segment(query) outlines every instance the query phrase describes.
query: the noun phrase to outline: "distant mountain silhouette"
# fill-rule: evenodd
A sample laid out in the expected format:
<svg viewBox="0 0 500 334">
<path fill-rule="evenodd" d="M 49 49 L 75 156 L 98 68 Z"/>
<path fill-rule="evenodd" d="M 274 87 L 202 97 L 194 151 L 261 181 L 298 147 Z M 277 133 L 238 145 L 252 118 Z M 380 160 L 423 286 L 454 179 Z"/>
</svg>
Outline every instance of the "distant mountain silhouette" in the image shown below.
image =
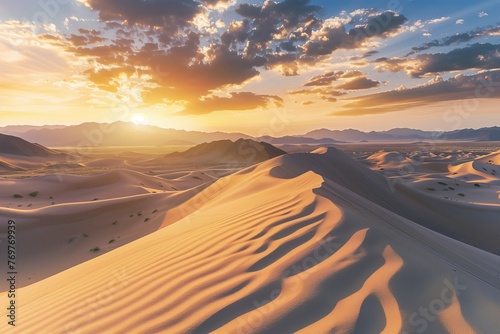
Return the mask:
<svg viewBox="0 0 500 334">
<path fill-rule="evenodd" d="M 70 126 L 11 126 L 0 128 L 11 133 L 28 141 L 51 147 L 72 146 L 153 146 L 176 145 L 194 145 L 212 141 L 224 140 L 251 139 L 259 141 L 263 141 L 277 145 L 284 144 L 332 144 L 343 142 L 409 141 L 442 140 L 472 140 L 493 141 L 500 140 L 499 127 L 476 129 L 468 129 L 445 132 L 427 131 L 404 128 L 397 128 L 385 131 L 377 131 L 365 132 L 353 129 L 341 130 L 317 129 L 302 135 L 287 136 L 281 137 L 269 136 L 255 137 L 241 133 L 211 132 L 192 131 L 163 128 L 149 125 L 140 125 L 120 121 L 112 123 L 86 123 Z"/>
<path fill-rule="evenodd" d="M 453 131 L 445 133 L 439 137 L 440 139 L 451 140 L 466 140 L 489 141 L 500 141 L 500 127 L 489 127 L 491 128 L 471 129 L 466 129 Z"/>
<path fill-rule="evenodd" d="M 175 152 L 160 158 L 167 163 L 189 163 L 193 162 L 208 163 L 253 163 L 260 162 L 282 155 L 286 154 L 286 152 L 272 145 L 265 142 L 259 142 L 249 139 L 239 139 L 234 142 L 230 140 L 222 140 L 204 143 L 198 145 L 183 152 Z"/>
<path fill-rule="evenodd" d="M 397 128 L 386 131 L 379 131 L 363 132 L 355 129 L 339 130 L 318 129 L 307 133 L 303 136 L 317 139 L 324 138 L 331 138 L 340 141 L 348 141 L 352 142 L 361 141 L 365 142 L 368 141 L 386 141 L 409 140 L 420 140 L 437 138 L 440 134 L 439 132 L 402 128 Z"/>
<path fill-rule="evenodd" d="M 250 136 L 240 133 L 229 133 L 217 132 L 207 133 L 203 132 L 161 128 L 156 126 L 144 125 L 139 125 L 120 121 L 109 124 L 107 123 L 85 123 L 77 125 L 54 129 L 32 129 L 19 136 L 29 141 L 37 142 L 47 146 L 153 146 L 176 145 L 192 145 L 211 140 L 250 138 Z"/>
<path fill-rule="evenodd" d="M 34 157 L 47 157 L 60 156 L 65 155 L 58 152 L 47 148 L 41 145 L 37 144 L 31 143 L 23 139 L 13 136 L 8 135 L 0 134 L 0 154 L 11 155 L 23 156 Z"/>
<path fill-rule="evenodd" d="M 290 136 L 278 137 L 264 136 L 258 138 L 259 141 L 263 141 L 268 143 L 277 145 L 284 144 L 329 144 L 340 143 L 342 142 L 331 138 L 322 138 L 318 139 L 298 136 Z"/>
<path fill-rule="evenodd" d="M 0 133 L 7 135 L 19 136 L 27 132 L 27 131 L 39 129 L 55 129 L 64 128 L 68 126 L 62 125 L 43 125 L 39 126 L 29 125 L 8 125 L 10 126 L 0 127 Z"/>
</svg>

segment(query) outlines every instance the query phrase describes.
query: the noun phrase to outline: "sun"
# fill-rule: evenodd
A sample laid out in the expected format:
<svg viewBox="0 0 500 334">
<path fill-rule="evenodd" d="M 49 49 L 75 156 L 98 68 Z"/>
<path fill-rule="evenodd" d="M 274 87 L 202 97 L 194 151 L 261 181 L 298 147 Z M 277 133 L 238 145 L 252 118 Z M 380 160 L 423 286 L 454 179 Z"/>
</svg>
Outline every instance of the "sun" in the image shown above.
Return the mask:
<svg viewBox="0 0 500 334">
<path fill-rule="evenodd" d="M 145 124 L 146 122 L 146 120 L 144 116 L 139 114 L 135 114 L 132 118 L 132 122 L 136 124 Z"/>
</svg>

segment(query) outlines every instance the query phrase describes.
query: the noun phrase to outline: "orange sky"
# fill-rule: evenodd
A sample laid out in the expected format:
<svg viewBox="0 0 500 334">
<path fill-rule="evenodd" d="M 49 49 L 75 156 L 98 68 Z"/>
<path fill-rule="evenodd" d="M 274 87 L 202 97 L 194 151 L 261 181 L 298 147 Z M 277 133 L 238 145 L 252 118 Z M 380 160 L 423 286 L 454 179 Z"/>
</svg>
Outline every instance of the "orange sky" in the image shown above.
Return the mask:
<svg viewBox="0 0 500 334">
<path fill-rule="evenodd" d="M 376 130 L 404 127 L 440 130 L 498 125 L 498 120 L 500 48 L 497 44 L 500 29 L 489 24 L 492 2 L 448 13 L 412 12 L 410 7 L 394 10 L 381 7 L 368 10 L 361 0 L 355 10 L 344 11 L 320 1 L 301 2 L 290 0 L 264 3 L 257 1 L 224 1 L 189 0 L 196 6 L 187 8 L 157 7 L 152 11 L 139 2 L 128 2 L 136 7 L 122 8 L 117 1 L 89 0 L 69 5 L 59 4 L 57 15 L 43 25 L 21 18 L 15 7 L 5 9 L 0 17 L 0 99 L 0 126 L 22 124 L 76 124 L 89 121 L 106 122 L 121 120 L 189 130 L 236 131 L 256 135 L 260 134 L 281 135 L 303 133 L 316 128 Z M 459 33 L 467 36 L 466 43 L 449 43 L 450 37 Z M 474 25 L 466 26 L 462 20 L 469 17 L 476 17 Z M 273 33 L 267 36 L 264 29 L 273 25 Z M 482 83 L 489 80 L 495 84 L 481 88 Z M 430 35 L 437 38 L 430 47 Z M 362 32 L 363 38 L 351 38 Z"/>
</svg>

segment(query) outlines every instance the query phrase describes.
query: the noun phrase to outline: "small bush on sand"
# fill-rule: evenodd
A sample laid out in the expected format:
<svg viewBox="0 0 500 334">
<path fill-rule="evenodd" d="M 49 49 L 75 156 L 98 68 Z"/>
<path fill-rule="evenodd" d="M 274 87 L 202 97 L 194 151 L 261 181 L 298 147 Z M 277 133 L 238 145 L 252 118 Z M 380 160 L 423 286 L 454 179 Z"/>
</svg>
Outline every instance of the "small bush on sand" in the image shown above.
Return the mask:
<svg viewBox="0 0 500 334">
<path fill-rule="evenodd" d="M 428 187 L 427 190 L 431 191 L 435 191 L 435 188 Z"/>
<path fill-rule="evenodd" d="M 33 197 L 37 197 L 39 193 L 38 191 L 34 191 L 34 192 L 29 193 L 29 196 Z"/>
<path fill-rule="evenodd" d="M 90 252 L 96 252 L 100 251 L 100 248 L 99 247 L 95 247 L 91 249 L 90 248 Z"/>
<path fill-rule="evenodd" d="M 115 239 L 112 239 L 107 243 L 110 244 L 112 243 L 115 242 Z"/>
<path fill-rule="evenodd" d="M 13 197 L 16 198 L 23 198 L 23 196 L 19 194 L 14 194 Z"/>
<path fill-rule="evenodd" d="M 465 194 L 461 193 L 459 193 L 458 196 L 465 197 Z"/>
</svg>

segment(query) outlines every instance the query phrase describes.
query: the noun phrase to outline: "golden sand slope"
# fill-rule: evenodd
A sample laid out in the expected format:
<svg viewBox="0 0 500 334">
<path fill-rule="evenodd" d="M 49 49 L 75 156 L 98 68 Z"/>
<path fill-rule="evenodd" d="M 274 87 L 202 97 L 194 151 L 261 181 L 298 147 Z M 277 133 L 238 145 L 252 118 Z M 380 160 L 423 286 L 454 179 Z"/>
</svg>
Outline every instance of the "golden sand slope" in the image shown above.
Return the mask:
<svg viewBox="0 0 500 334">
<path fill-rule="evenodd" d="M 277 158 L 220 180 L 177 209 L 167 212 L 166 225 L 163 229 L 19 291 L 18 329 L 25 333 L 243 333 L 351 333 L 397 333 L 403 332 L 447 333 L 495 333 L 500 327 L 499 257 L 460 243 L 414 224 L 314 172 L 290 173 L 291 165 L 321 161 L 302 154 Z M 169 226 L 168 218 L 190 212 L 187 217 Z M 336 155 L 335 151 L 324 150 L 315 154 Z M 2 328 L 3 333 L 16 332 L 11 328 Z M 335 170 L 335 165 L 323 166 Z"/>
<path fill-rule="evenodd" d="M 191 187 L 192 189 L 181 190 L 179 185 L 164 179 L 126 170 L 119 170 L 88 176 L 60 175 L 50 175 L 21 179 L 0 179 L 0 245 L 7 242 L 7 219 L 13 219 L 17 224 L 17 241 L 19 246 L 17 250 L 18 273 L 17 282 L 18 287 L 29 285 L 76 265 L 89 260 L 157 230 L 163 222 L 166 211 L 184 202 L 204 188 L 203 182 L 195 179 L 197 186 L 185 181 L 184 188 Z M 7 247 L 0 247 L 0 258 L 7 259 Z M 6 291 L 7 282 L 3 279 L 0 283 L 0 291 Z M 13 198 L 12 194 L 20 194 L 24 198 Z M 180 188 L 173 190 L 173 184 Z"/>
</svg>

